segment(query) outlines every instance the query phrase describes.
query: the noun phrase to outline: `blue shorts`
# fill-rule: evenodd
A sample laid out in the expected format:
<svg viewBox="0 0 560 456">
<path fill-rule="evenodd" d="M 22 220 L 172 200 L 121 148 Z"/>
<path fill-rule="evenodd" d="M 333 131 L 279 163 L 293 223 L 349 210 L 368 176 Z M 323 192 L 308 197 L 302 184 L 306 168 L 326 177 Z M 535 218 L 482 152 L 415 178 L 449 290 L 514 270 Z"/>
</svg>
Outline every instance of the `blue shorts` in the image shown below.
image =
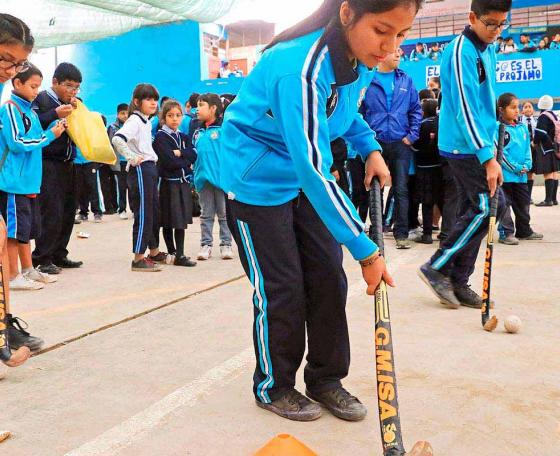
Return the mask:
<svg viewBox="0 0 560 456">
<path fill-rule="evenodd" d="M 0 212 L 5 221 L 7 229 L 7 237 L 10 239 L 15 239 L 21 243 L 29 243 L 30 239 L 35 239 L 40 233 L 40 215 L 37 198 L 31 198 L 25 195 L 10 194 L 0 190 Z"/>
</svg>

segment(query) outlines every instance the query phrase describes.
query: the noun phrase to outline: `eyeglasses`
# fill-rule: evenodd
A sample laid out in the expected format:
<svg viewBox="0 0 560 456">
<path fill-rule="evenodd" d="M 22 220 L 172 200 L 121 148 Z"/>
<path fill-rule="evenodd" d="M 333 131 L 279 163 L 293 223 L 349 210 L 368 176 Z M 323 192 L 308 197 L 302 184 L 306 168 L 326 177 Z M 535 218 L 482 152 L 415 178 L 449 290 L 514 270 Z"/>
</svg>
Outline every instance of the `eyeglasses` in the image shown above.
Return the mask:
<svg viewBox="0 0 560 456">
<path fill-rule="evenodd" d="M 499 24 L 491 23 L 486 22 L 484 19 L 480 18 L 479 19 L 485 26 L 488 31 L 493 32 L 500 30 L 505 30 L 510 27 L 511 24 L 508 22 L 504 22 Z"/>
<path fill-rule="evenodd" d="M 72 93 L 78 94 L 81 90 L 79 86 L 78 87 L 65 83 L 63 83 L 59 85 L 63 87 L 67 90 Z"/>
<path fill-rule="evenodd" d="M 14 69 L 16 73 L 20 73 L 24 72 L 28 70 L 30 66 L 30 62 L 26 61 L 20 63 L 16 63 L 14 62 L 0 57 L 0 68 L 3 70 L 7 71 L 12 69 L 13 68 Z"/>
</svg>

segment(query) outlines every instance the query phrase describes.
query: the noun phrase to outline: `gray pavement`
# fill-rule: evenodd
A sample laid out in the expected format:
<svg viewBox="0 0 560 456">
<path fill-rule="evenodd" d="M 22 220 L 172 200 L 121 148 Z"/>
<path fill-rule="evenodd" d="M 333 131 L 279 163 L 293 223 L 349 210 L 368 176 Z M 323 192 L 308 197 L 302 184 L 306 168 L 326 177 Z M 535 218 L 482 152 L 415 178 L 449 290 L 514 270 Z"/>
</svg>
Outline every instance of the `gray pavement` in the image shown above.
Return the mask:
<svg viewBox="0 0 560 456">
<path fill-rule="evenodd" d="M 352 349 L 352 367 L 345 385 L 369 407 L 369 416 L 361 423 L 346 423 L 326 414 L 314 423 L 292 423 L 255 407 L 250 389 L 253 371 L 251 290 L 237 259 L 227 262 L 216 257 L 192 269 L 168 266 L 159 274 L 130 273 L 130 223 L 110 215 L 102 224 L 84 223 L 74 230 L 91 232 L 90 239 L 72 239 L 69 257 L 86 262 L 80 270 L 64 271 L 57 283 L 35 292 L 15 292 L 12 296 L 12 311 L 29 322 L 32 332 L 43 336 L 51 350 L 31 359 L 24 367 L 12 369 L 1 383 L 0 430 L 9 429 L 14 436 L 0 445 L 0 455 L 20 456 L 81 455 L 250 455 L 278 433 L 291 433 L 322 456 L 381 455 L 376 406 L 373 340 L 373 301 L 365 294 L 358 266 L 345 255 L 350 287 L 348 310 Z M 523 330 L 517 335 L 505 334 L 502 327 L 492 335 L 481 330 L 479 312 L 471 309 L 448 310 L 437 303 L 415 274 L 418 266 L 427 259 L 435 247 L 417 245 L 410 251 L 397 251 L 389 239 L 387 253 L 398 287 L 390 292 L 401 416 L 407 448 L 420 439 L 430 439 L 438 456 L 558 456 L 560 452 L 560 350 L 558 342 L 560 279 L 560 208 L 532 208 L 534 228 L 545 234 L 545 242 L 522 242 L 520 246 L 496 246 L 493 285 L 499 318 L 515 313 L 523 320 Z M 198 248 L 199 228 L 196 224 L 187 233 L 187 253 L 194 257 Z M 475 289 L 481 289 L 480 266 L 473 279 Z M 300 375 L 297 386 L 305 389 Z"/>
</svg>

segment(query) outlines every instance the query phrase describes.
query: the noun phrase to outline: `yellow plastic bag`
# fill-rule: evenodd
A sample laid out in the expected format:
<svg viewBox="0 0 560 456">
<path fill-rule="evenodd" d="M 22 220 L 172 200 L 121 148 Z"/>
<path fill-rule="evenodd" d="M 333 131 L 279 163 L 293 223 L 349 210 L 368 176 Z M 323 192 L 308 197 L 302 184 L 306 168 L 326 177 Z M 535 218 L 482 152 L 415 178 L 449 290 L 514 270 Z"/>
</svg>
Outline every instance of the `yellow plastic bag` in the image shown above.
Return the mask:
<svg viewBox="0 0 560 456">
<path fill-rule="evenodd" d="M 118 161 L 109 139 L 107 132 L 100 114 L 89 111 L 84 104 L 79 101 L 77 107 L 67 119 L 68 123 L 68 127 L 67 132 L 72 140 L 81 151 L 85 158 L 93 162 L 102 163 L 113 165 Z"/>
</svg>

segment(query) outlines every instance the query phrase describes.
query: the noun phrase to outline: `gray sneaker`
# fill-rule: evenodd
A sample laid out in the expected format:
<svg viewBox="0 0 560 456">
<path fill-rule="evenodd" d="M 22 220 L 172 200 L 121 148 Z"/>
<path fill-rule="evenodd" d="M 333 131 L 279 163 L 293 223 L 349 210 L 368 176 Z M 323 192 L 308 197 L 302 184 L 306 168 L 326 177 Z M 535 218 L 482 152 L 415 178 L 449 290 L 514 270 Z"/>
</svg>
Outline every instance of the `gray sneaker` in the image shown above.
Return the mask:
<svg viewBox="0 0 560 456">
<path fill-rule="evenodd" d="M 282 417 L 295 421 L 314 421 L 321 417 L 322 413 L 321 407 L 317 404 L 311 401 L 306 397 L 294 389 L 291 389 L 278 399 L 268 404 L 256 400 L 257 406 L 264 409 L 272 412 Z"/>
<path fill-rule="evenodd" d="M 512 235 L 508 235 L 507 237 L 500 237 L 499 239 L 499 243 L 506 245 L 519 245 L 519 241 L 516 237 Z"/>
<path fill-rule="evenodd" d="M 542 240 L 544 237 L 544 235 L 540 233 L 534 232 L 532 232 L 531 235 L 525 237 L 521 237 L 518 239 L 525 240 Z"/>
<path fill-rule="evenodd" d="M 438 271 L 432 268 L 430 264 L 426 263 L 419 270 L 419 276 L 428 286 L 444 306 L 454 309 L 458 309 L 460 307 L 460 303 L 457 299 L 454 292 L 452 284 L 449 278 Z"/>
<path fill-rule="evenodd" d="M 306 395 L 310 398 L 323 405 L 335 416 L 341 419 L 349 421 L 361 421 L 367 416 L 367 409 L 357 398 L 353 396 L 341 386 L 331 390 L 319 393 L 313 393 L 306 389 Z"/>
<path fill-rule="evenodd" d="M 410 249 L 412 246 L 409 240 L 407 239 L 396 239 L 396 248 L 399 249 Z"/>
</svg>

